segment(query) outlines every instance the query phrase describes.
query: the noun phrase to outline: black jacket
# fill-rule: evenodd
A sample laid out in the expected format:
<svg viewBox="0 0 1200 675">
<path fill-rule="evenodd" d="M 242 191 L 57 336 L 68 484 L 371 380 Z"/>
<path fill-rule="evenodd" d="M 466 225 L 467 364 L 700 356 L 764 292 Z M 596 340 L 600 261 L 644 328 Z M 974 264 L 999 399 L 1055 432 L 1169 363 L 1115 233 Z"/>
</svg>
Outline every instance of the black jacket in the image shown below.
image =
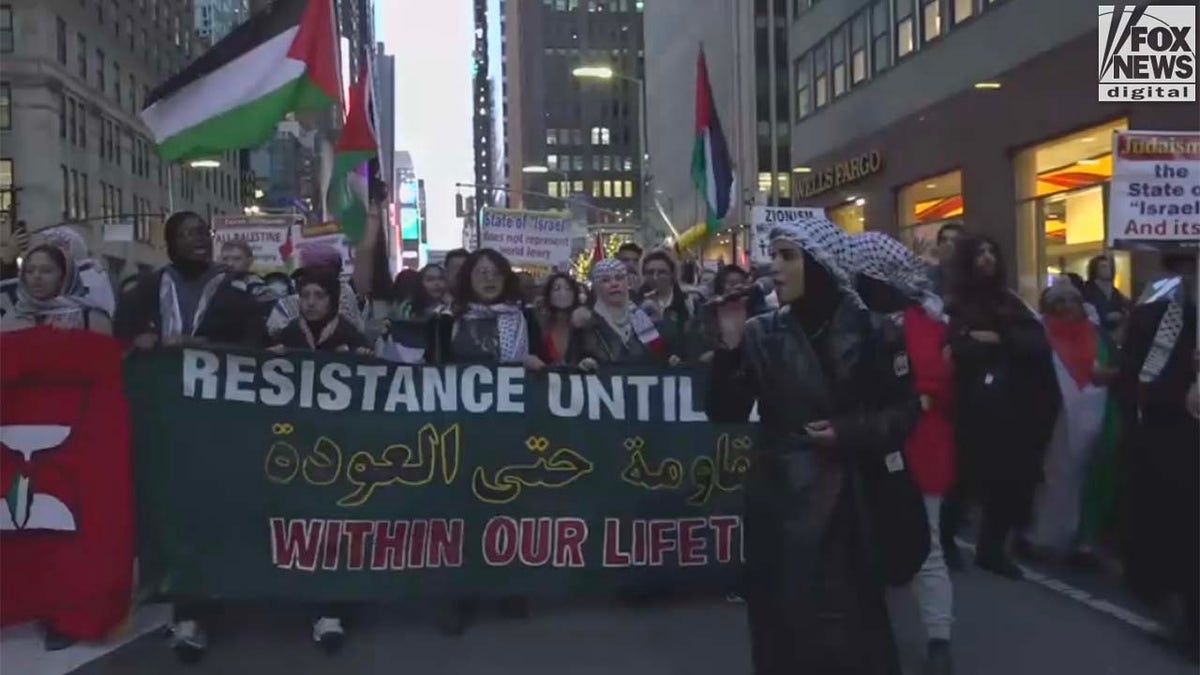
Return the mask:
<svg viewBox="0 0 1200 675">
<path fill-rule="evenodd" d="M 454 345 L 454 326 L 458 318 L 450 314 L 437 314 L 429 319 L 426 329 L 426 363 L 435 364 L 466 362 L 495 361 L 496 357 L 481 357 L 477 354 L 459 354 Z M 529 309 L 523 309 L 528 335 L 530 353 L 545 361 L 546 357 L 544 352 L 540 326 L 534 311 Z"/>
<path fill-rule="evenodd" d="M 888 533 L 871 529 L 874 510 L 862 478 L 900 450 L 919 413 L 919 403 L 910 383 L 910 368 L 900 327 L 889 318 L 862 310 L 844 299 L 830 321 L 823 359 L 818 357 L 789 306 L 748 320 L 740 350 L 718 350 L 714 355 L 707 405 L 708 416 L 716 422 L 744 422 L 756 401 L 762 425 L 746 484 L 746 588 L 756 674 L 839 672 L 869 675 L 900 673 L 883 594 L 883 577 L 875 544 Z M 804 424 L 830 419 L 838 440 L 835 448 L 813 449 L 805 439 Z M 924 526 L 924 512 L 914 487 L 909 511 Z M 926 539 L 913 545 L 928 546 L 928 530 L 911 535 Z M 831 364 L 832 372 L 824 372 L 820 362 Z"/>
<path fill-rule="evenodd" d="M 327 339 L 317 346 L 316 351 L 334 352 L 341 351 L 351 351 L 370 347 L 365 337 L 353 325 L 349 320 L 342 318 Z M 300 325 L 302 317 L 294 320 L 283 329 L 275 339 L 276 343 L 289 349 L 302 350 L 312 350 Z"/>
<path fill-rule="evenodd" d="M 218 344 L 248 347 L 261 347 L 264 330 L 260 307 L 243 283 L 227 274 L 213 295 L 207 309 L 193 332 L 196 337 Z M 160 335 L 162 325 L 159 296 L 162 276 L 167 271 L 162 268 L 143 276 L 119 300 L 113 324 L 114 335 L 119 339 L 129 341 L 141 334 L 149 333 Z"/>
</svg>

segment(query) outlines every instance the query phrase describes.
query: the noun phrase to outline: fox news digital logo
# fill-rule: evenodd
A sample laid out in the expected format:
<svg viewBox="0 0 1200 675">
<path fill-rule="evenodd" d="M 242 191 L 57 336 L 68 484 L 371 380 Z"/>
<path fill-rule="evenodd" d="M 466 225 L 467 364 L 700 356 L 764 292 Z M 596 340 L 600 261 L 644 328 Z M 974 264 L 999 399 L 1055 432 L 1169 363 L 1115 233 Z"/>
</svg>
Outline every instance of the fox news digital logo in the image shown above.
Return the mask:
<svg viewBox="0 0 1200 675">
<path fill-rule="evenodd" d="M 1099 101 L 1151 101 L 1176 102 L 1196 100 L 1196 21 L 1197 11 L 1195 6 L 1139 5 L 1100 5 L 1099 10 Z"/>
</svg>

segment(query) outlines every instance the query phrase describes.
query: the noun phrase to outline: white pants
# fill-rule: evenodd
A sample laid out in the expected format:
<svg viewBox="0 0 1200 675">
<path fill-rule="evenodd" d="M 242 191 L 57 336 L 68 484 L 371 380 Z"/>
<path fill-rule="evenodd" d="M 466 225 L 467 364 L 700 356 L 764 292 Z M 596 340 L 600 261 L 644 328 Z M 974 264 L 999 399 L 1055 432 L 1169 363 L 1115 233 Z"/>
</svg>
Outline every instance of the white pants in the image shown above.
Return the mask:
<svg viewBox="0 0 1200 675">
<path fill-rule="evenodd" d="M 910 585 L 916 599 L 921 617 L 927 632 L 927 638 L 949 640 L 953 621 L 953 589 L 948 569 L 945 562 L 939 534 L 940 507 L 943 497 L 935 495 L 924 495 L 924 503 L 928 519 L 931 539 L 929 554 Z"/>
</svg>

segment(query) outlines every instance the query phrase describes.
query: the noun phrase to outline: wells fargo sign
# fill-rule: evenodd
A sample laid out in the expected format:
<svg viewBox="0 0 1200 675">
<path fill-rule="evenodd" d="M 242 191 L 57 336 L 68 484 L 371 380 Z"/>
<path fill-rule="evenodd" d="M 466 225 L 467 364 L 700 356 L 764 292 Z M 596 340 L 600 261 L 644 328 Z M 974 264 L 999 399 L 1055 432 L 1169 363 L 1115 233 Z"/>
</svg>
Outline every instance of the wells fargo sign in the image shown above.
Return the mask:
<svg viewBox="0 0 1200 675">
<path fill-rule="evenodd" d="M 715 427 L 696 409 L 703 392 L 700 371 L 623 369 L 585 375 L 578 372 L 527 373 L 523 368 L 468 365 L 422 367 L 315 354 L 281 355 L 192 349 L 139 355 L 128 362 L 126 378 L 135 424 L 143 576 L 170 593 L 233 598 L 371 600 L 499 593 L 548 594 L 607 592 L 644 586 L 728 586 L 741 559 L 741 490 L 753 445 L 747 426 Z"/>
<path fill-rule="evenodd" d="M 796 182 L 796 197 L 801 199 L 814 197 L 841 186 L 855 182 L 880 171 L 883 166 L 883 158 L 879 152 L 873 151 L 845 160 L 825 169 L 809 174 L 799 174 L 803 177 Z"/>
</svg>

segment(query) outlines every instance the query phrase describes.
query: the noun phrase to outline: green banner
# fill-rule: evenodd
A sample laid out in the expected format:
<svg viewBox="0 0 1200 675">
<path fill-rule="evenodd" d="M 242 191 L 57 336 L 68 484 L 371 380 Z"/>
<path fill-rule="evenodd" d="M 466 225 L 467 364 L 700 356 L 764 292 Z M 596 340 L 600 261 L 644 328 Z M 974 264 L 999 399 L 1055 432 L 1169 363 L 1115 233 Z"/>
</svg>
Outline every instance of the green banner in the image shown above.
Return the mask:
<svg viewBox="0 0 1200 675">
<path fill-rule="evenodd" d="M 703 417 L 703 371 L 684 369 L 616 369 L 590 374 L 480 365 L 410 366 L 340 355 L 251 353 L 238 351 L 183 349 L 140 354 L 129 359 L 125 373 L 134 419 L 143 579 L 167 593 L 240 599 L 377 600 L 511 594 L 558 596 L 665 587 L 729 587 L 742 556 L 741 491 L 753 444 L 749 426 L 713 426 Z"/>
</svg>

